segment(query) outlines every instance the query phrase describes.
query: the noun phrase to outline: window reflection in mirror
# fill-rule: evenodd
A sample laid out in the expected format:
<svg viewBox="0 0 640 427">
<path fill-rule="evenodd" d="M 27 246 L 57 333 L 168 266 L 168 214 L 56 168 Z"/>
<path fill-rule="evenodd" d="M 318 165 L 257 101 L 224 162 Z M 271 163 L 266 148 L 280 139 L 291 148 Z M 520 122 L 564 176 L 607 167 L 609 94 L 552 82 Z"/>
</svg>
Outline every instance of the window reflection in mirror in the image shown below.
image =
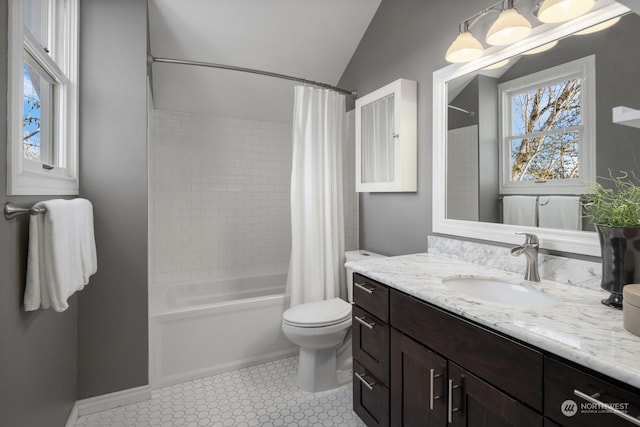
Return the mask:
<svg viewBox="0 0 640 427">
<path fill-rule="evenodd" d="M 584 31 L 554 42 L 448 82 L 446 192 L 446 218 L 494 223 L 505 223 L 571 230 L 593 230 L 592 226 L 583 220 L 581 205 L 585 191 L 597 176 L 609 176 L 608 170 L 640 171 L 640 130 L 612 123 L 612 108 L 620 105 L 640 109 L 640 28 L 640 16 L 632 13 L 610 22 L 611 26 L 596 32 Z"/>
</svg>

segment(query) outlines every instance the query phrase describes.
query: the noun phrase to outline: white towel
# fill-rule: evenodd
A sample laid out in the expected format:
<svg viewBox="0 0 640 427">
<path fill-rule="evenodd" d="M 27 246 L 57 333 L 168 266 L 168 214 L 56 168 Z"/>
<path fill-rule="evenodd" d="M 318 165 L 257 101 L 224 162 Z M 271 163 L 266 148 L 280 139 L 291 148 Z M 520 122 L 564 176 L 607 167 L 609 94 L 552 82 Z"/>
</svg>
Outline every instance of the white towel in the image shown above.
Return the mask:
<svg viewBox="0 0 640 427">
<path fill-rule="evenodd" d="M 539 227 L 569 230 L 582 230 L 582 211 L 580 198 L 572 196 L 540 196 L 538 209 L 539 223 Z"/>
<path fill-rule="evenodd" d="M 97 271 L 97 263 L 93 219 L 93 208 L 89 200 L 79 198 L 71 200 L 56 199 L 38 203 L 33 206 L 47 209 L 45 214 L 31 215 L 30 224 L 27 275 L 24 302 L 25 312 L 52 307 L 55 311 L 60 312 L 68 308 L 67 300 L 73 293 L 82 289 L 89 281 L 89 277 Z"/>
<path fill-rule="evenodd" d="M 536 210 L 537 198 L 536 196 L 505 196 L 503 199 L 503 223 L 508 224 L 528 226 L 536 227 L 537 225 Z"/>
</svg>

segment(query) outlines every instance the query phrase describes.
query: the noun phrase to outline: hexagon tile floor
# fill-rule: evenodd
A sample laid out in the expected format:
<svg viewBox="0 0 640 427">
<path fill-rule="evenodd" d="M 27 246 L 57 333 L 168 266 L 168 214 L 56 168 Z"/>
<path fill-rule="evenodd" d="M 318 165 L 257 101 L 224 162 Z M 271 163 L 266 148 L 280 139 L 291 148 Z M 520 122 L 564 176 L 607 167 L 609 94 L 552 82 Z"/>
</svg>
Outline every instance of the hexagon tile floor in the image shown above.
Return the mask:
<svg viewBox="0 0 640 427">
<path fill-rule="evenodd" d="M 165 427 L 182 426 L 186 427 L 251 426 L 323 427 L 328 426 L 348 427 L 353 426 L 361 427 L 365 426 L 352 410 L 352 387 L 351 383 L 333 390 L 314 394 L 299 390 L 296 384 L 298 357 L 293 357 L 170 386 L 153 391 L 149 400 L 80 417 L 76 423 L 76 427 L 111 427 L 130 426 L 141 427 L 154 426 Z"/>
</svg>

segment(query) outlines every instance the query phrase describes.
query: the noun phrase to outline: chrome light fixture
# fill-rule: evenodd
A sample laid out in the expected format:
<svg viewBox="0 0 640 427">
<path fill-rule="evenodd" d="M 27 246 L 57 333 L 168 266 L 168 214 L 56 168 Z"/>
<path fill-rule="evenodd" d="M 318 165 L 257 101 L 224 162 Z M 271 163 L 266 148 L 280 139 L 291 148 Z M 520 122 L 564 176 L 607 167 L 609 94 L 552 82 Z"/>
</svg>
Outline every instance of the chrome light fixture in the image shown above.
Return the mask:
<svg viewBox="0 0 640 427">
<path fill-rule="evenodd" d="M 473 35 L 469 30 L 469 21 L 465 21 L 460 27 L 458 35 L 446 52 L 445 59 L 449 62 L 456 63 L 472 61 L 482 56 L 484 50 L 482 45 Z"/>
<path fill-rule="evenodd" d="M 567 21 L 582 15 L 592 9 L 596 0 L 544 0 L 540 6 L 537 13 L 537 18 L 544 23 L 557 23 Z"/>
<path fill-rule="evenodd" d="M 507 0 L 505 8 L 501 11 L 499 16 L 489 29 L 486 38 L 486 42 L 491 45 L 506 45 L 514 43 L 528 37 L 532 29 L 531 23 L 515 9 L 513 0 Z"/>
</svg>

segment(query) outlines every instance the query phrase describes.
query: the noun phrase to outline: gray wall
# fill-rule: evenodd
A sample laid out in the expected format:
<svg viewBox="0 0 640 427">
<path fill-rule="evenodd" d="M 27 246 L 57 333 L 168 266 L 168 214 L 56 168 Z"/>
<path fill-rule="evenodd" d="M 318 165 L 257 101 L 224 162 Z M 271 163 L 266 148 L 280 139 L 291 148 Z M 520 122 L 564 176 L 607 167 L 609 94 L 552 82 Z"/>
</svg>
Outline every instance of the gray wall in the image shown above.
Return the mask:
<svg viewBox="0 0 640 427">
<path fill-rule="evenodd" d="M 77 298 L 71 297 L 69 309 L 62 313 L 56 313 L 50 310 L 25 313 L 22 307 L 25 282 L 28 233 L 28 218 L 23 217 L 9 221 L 0 216 L 0 425 L 25 427 L 38 426 L 64 426 L 76 398 L 77 372 L 76 368 Z M 7 73 L 7 0 L 0 1 L 0 207 L 9 200 L 21 206 L 30 206 L 36 202 L 50 197 L 6 197 Z"/>
<path fill-rule="evenodd" d="M 418 81 L 418 192 L 413 194 L 389 193 L 360 193 L 360 243 L 362 248 L 390 255 L 396 255 L 426 251 L 426 234 L 431 234 L 432 182 L 432 72 L 449 64 L 444 59 L 444 54 L 456 35 L 459 23 L 480 10 L 481 5 L 475 0 L 458 0 L 453 8 L 449 0 L 383 0 L 378 11 L 339 82 L 340 87 L 355 87 L 362 96 L 398 78 L 406 78 Z M 638 129 L 617 126 L 614 133 L 604 134 L 598 129 L 598 175 L 606 174 L 606 168 L 614 162 L 607 157 L 615 153 L 637 153 Z M 607 86 L 597 91 L 598 103 L 616 91 L 615 104 L 639 108 L 638 95 L 619 83 L 621 77 L 638 76 L 638 67 L 629 65 L 629 58 L 634 55 L 627 55 L 623 63 L 604 65 L 610 70 L 618 74 L 619 78 L 613 90 Z M 626 157 L 621 167 L 630 170 L 638 170 L 638 161 L 634 154 Z M 600 48 L 615 50 L 621 39 L 617 36 L 607 38 Z M 612 105 L 607 101 L 607 113 L 610 117 Z M 607 142 L 604 151 L 600 148 L 602 139 Z M 597 79 L 605 71 L 597 69 Z M 636 83 L 633 90 L 640 88 Z"/>
<path fill-rule="evenodd" d="M 389 255 L 423 252 L 427 249 L 427 234 L 431 233 L 432 173 L 432 72 L 447 65 L 443 55 L 456 35 L 460 21 L 478 11 L 481 6 L 474 0 L 460 0 L 455 2 L 455 8 L 449 0 L 383 0 L 378 11 L 339 82 L 340 87 L 356 87 L 359 94 L 364 95 L 398 78 L 412 79 L 418 81 L 418 193 L 360 193 L 360 244 L 362 248 Z"/>
<path fill-rule="evenodd" d="M 81 87 L 80 111 L 81 117 L 80 194 L 94 203 L 96 237 L 98 257 L 98 272 L 91 280 L 91 284 L 79 294 L 78 327 L 78 397 L 83 398 L 148 384 L 147 222 L 147 154 L 146 55 L 147 41 L 146 0 L 81 0 L 81 47 L 80 51 Z"/>
</svg>

